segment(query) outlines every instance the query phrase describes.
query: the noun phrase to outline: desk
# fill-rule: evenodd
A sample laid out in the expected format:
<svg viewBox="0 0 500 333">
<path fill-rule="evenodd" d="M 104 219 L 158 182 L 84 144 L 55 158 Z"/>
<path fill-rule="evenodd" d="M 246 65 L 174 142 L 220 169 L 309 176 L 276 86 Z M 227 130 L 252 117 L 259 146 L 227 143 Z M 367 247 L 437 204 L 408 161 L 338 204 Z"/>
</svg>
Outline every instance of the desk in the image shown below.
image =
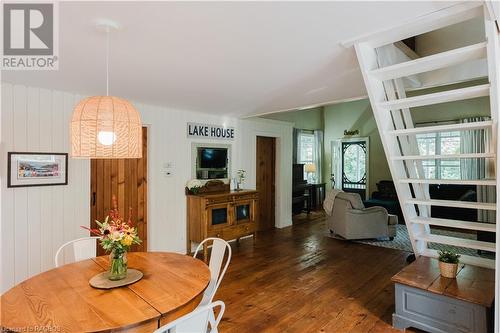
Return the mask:
<svg viewBox="0 0 500 333">
<path fill-rule="evenodd" d="M 94 289 L 88 284 L 91 277 L 108 269 L 108 256 L 98 257 L 59 267 L 37 275 L 15 286 L 0 297 L 1 305 L 0 327 L 21 331 L 60 332 L 106 332 L 118 330 L 122 332 L 150 332 L 162 325 L 194 309 L 199 303 L 210 279 L 210 272 L 206 264 L 189 256 L 173 253 L 147 252 L 132 252 L 128 254 L 128 267 L 141 270 L 145 275 L 141 280 L 129 286 L 107 290 Z"/>
<path fill-rule="evenodd" d="M 430 332 L 462 332 L 479 333 L 492 332 L 492 308 L 494 300 L 495 282 L 495 273 L 492 269 L 460 264 L 457 279 L 441 278 L 437 259 L 426 257 L 421 257 L 406 267 L 391 279 L 395 284 L 396 311 L 393 315 L 393 327 L 402 329 L 413 327 Z"/>
</svg>

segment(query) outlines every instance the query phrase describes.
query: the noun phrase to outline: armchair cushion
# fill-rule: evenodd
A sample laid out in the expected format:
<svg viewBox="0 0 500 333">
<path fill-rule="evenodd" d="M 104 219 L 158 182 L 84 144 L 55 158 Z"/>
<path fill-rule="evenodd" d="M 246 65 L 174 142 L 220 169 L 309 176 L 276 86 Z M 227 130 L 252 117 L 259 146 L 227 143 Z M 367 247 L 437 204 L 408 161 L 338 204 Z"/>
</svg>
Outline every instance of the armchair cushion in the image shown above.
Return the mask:
<svg viewBox="0 0 500 333">
<path fill-rule="evenodd" d="M 341 192 L 337 194 L 337 198 L 343 199 L 348 201 L 353 209 L 364 209 L 365 207 L 362 200 L 360 195 L 356 193 L 342 192 Z"/>
</svg>

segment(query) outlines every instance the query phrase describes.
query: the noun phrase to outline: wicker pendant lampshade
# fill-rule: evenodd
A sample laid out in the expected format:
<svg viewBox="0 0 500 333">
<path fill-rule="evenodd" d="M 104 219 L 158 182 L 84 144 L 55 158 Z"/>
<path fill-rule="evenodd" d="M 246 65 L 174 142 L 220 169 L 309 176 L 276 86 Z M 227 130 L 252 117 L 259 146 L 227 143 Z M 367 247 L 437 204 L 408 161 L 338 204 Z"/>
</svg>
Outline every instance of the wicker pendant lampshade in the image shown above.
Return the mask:
<svg viewBox="0 0 500 333">
<path fill-rule="evenodd" d="M 140 116 L 137 110 L 126 100 L 112 96 L 93 96 L 82 100 L 75 108 L 73 114 L 70 126 L 71 130 L 71 156 L 74 158 L 142 158 L 142 128 Z"/>
<path fill-rule="evenodd" d="M 142 158 L 142 126 L 139 113 L 128 100 L 109 95 L 109 32 L 118 28 L 117 23 L 107 20 L 100 20 L 97 25 L 97 29 L 106 31 L 106 96 L 96 96 L 85 98 L 75 107 L 70 125 L 71 149 L 71 157 L 76 158 L 98 159 L 129 158 Z"/>
</svg>

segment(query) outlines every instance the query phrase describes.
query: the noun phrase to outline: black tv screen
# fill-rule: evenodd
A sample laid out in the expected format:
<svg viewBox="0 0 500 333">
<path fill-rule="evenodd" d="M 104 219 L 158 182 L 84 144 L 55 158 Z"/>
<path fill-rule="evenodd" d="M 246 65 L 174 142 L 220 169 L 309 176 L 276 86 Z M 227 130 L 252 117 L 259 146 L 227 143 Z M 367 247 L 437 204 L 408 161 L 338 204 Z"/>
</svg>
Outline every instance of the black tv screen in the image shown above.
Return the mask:
<svg viewBox="0 0 500 333">
<path fill-rule="evenodd" d="M 222 169 L 226 168 L 227 164 L 227 149 L 221 148 L 200 148 L 199 152 L 200 166 L 201 168 L 214 169 Z"/>
</svg>

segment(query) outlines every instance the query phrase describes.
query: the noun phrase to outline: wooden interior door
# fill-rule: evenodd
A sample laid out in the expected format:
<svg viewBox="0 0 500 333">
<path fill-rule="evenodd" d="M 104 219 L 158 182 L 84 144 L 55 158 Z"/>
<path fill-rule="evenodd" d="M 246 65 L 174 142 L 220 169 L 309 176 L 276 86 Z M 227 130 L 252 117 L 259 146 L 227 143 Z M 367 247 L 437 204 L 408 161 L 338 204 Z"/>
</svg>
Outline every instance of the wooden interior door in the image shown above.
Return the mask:
<svg viewBox="0 0 500 333">
<path fill-rule="evenodd" d="M 276 142 L 275 138 L 257 136 L 256 163 L 256 187 L 259 192 L 258 219 L 257 230 L 268 230 L 275 227 L 275 170 Z"/>
<path fill-rule="evenodd" d="M 91 228 L 97 228 L 95 220 L 103 221 L 112 207 L 112 196 L 116 195 L 119 210 L 123 218 L 128 219 L 130 207 L 132 210 L 132 220 L 138 230 L 138 234 L 143 243 L 132 246 L 132 251 L 147 251 L 147 151 L 147 128 L 143 126 L 143 157 L 139 159 L 91 159 Z M 98 255 L 106 254 L 98 244 L 97 249 Z"/>
</svg>

